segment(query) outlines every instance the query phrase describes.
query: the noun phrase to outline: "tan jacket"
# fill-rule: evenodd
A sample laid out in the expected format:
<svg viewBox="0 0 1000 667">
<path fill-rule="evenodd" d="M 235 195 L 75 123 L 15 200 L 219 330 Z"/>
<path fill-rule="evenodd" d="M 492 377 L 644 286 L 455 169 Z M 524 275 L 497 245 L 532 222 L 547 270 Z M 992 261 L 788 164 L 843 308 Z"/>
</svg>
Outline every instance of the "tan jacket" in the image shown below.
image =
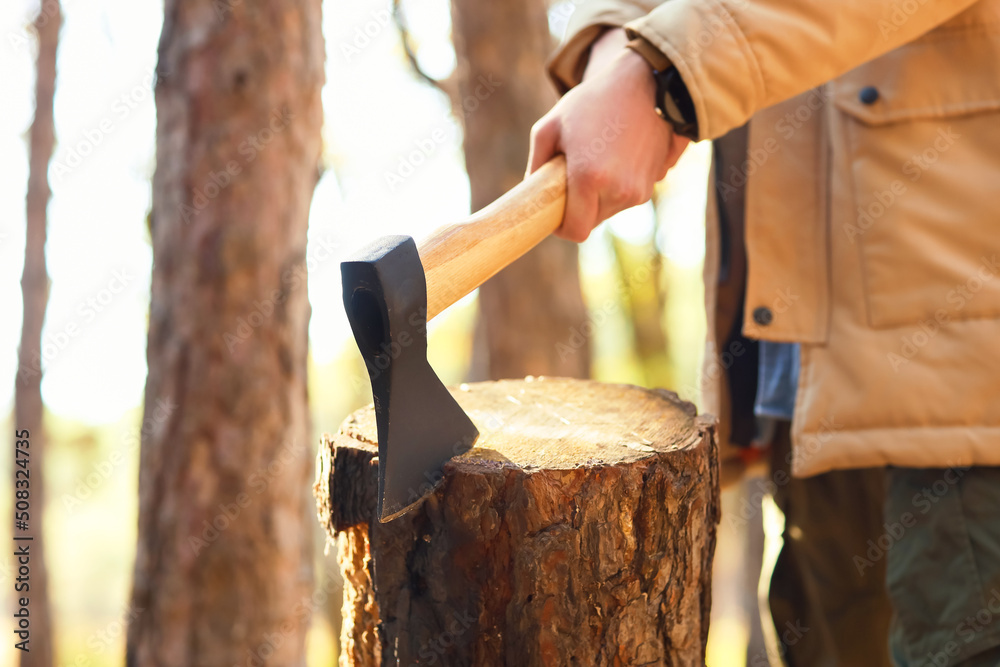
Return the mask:
<svg viewBox="0 0 1000 667">
<path fill-rule="evenodd" d="M 793 426 L 795 475 L 806 476 L 834 469 L 886 465 L 929 467 L 1000 463 L 1000 0 L 666 0 L 592 0 L 577 7 L 566 39 L 551 62 L 551 74 L 565 88 L 578 84 L 591 43 L 605 26 L 625 26 L 657 46 L 676 65 L 694 101 L 702 139 L 718 139 L 752 119 L 744 159 L 713 170 L 705 276 L 709 331 L 704 409 L 723 416 L 722 432 L 729 435 L 732 372 L 734 350 L 727 350 L 729 326 L 743 305 L 742 332 L 752 339 L 801 342 L 801 369 Z M 742 226 L 730 230 L 727 256 L 721 256 L 718 215 L 742 196 L 746 181 Z"/>
</svg>

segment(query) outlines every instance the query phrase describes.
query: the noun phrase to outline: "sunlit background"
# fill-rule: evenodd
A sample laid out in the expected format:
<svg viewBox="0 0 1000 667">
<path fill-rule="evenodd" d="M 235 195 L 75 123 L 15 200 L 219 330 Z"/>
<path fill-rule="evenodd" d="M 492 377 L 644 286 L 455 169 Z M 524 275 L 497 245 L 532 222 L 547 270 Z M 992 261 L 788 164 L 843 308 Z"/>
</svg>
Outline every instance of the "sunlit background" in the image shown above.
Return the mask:
<svg viewBox="0 0 1000 667">
<path fill-rule="evenodd" d="M 49 173 L 52 190 L 47 251 L 51 290 L 43 338 L 43 395 L 49 439 L 46 522 L 58 665 L 121 665 L 124 658 L 124 630 L 136 533 L 138 430 L 146 371 L 145 350 L 152 252 L 146 222 L 150 205 L 156 117 L 151 85 L 162 18 L 162 4 L 151 0 L 64 0 L 55 97 L 56 148 Z M 420 234 L 469 213 L 469 190 L 461 147 L 461 128 L 443 94 L 417 80 L 410 71 L 385 0 L 323 3 L 328 77 L 324 93 L 324 174 L 316 189 L 309 222 L 310 390 L 315 434 L 336 429 L 348 412 L 370 401 L 367 382 L 342 310 L 338 264 L 343 256 L 368 239 L 386 233 Z M 586 300 L 595 305 L 620 296 L 611 236 L 659 251 L 664 260 L 665 320 L 674 388 L 692 401 L 704 332 L 701 273 L 708 145 L 693 145 L 663 185 L 655 215 L 650 205 L 627 212 L 600 229 L 582 248 L 581 260 Z M 28 176 L 26 135 L 33 116 L 35 40 L 30 25 L 38 10 L 38 1 L 10 0 L 0 4 L 0 280 L 0 410 L 9 429 L 21 319 L 20 277 L 24 254 L 25 195 Z M 423 69 L 444 79 L 455 66 L 447 0 L 409 2 L 408 21 Z M 472 295 L 431 324 L 431 362 L 446 382 L 462 382 L 468 367 L 475 307 Z M 626 308 L 618 308 L 595 330 L 595 378 L 641 384 L 644 378 L 633 351 Z M 742 665 L 746 624 L 738 603 L 726 604 L 717 605 L 710 665 Z M 328 616 L 318 612 L 308 639 L 311 666 L 335 664 L 338 602 Z M 385 179 L 419 139 L 446 137 L 405 182 L 395 187 Z M 12 603 L 11 557 L 5 548 L 0 559 L 0 585 L 8 609 Z M 553 33 L 562 34 L 568 7 L 556 5 L 551 12 Z M 720 548 L 718 569 L 739 569 L 740 559 Z M 0 641 L 0 664 L 13 664 L 12 641 Z M 330 576 L 332 563 L 317 554 L 317 580 Z M 359 41 L 357 28 L 374 21 L 380 26 Z M 0 637 L 10 637 L 10 613 L 2 614 Z M 10 492 L 0 493 L 0 514 L 9 511 Z M 9 545 L 9 528 L 3 523 L 0 541 Z M 10 457 L 0 457 L 6 480 Z"/>
</svg>

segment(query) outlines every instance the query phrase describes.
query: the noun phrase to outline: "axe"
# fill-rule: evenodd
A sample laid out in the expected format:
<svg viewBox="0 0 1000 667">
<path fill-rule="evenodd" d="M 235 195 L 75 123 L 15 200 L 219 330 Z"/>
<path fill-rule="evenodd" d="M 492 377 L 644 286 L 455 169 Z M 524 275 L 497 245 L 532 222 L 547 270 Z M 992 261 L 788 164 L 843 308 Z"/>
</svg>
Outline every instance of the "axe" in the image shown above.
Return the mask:
<svg viewBox="0 0 1000 667">
<path fill-rule="evenodd" d="M 470 449 L 480 433 L 428 364 L 426 328 L 428 321 L 530 250 L 559 227 L 563 219 L 566 197 L 566 158 L 557 156 L 492 204 L 463 221 L 441 227 L 418 245 L 410 236 L 389 236 L 380 238 L 341 264 L 344 306 L 371 381 L 378 435 L 378 517 L 384 523 L 405 513 L 437 488 L 442 479 L 445 461 Z"/>
</svg>

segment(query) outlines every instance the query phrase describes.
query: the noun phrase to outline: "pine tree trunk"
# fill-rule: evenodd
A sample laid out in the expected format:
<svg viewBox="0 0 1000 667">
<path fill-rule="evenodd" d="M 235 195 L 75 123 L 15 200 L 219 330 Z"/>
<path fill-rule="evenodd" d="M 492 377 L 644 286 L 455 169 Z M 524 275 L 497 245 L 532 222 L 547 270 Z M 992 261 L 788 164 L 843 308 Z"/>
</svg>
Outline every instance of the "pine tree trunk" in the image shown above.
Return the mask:
<svg viewBox="0 0 1000 667">
<path fill-rule="evenodd" d="M 464 149 L 473 211 L 486 206 L 522 180 L 527 163 L 530 128 L 557 100 L 543 66 L 553 47 L 544 0 L 511 0 L 507 2 L 482 2 L 478 0 L 453 0 L 453 34 L 458 63 L 459 104 L 464 123 Z M 520 378 L 529 375 L 588 377 L 590 370 L 590 340 L 572 336 L 588 319 L 579 279 L 577 245 L 552 237 L 482 286 L 479 292 L 479 325 L 474 348 L 472 379 Z"/>
<path fill-rule="evenodd" d="M 24 264 L 21 282 L 23 302 L 23 319 L 15 385 L 15 430 L 28 438 L 27 479 L 17 474 L 24 468 L 14 466 L 14 489 L 28 492 L 29 516 L 27 529 L 15 528 L 14 536 L 31 539 L 16 542 L 15 548 L 28 548 L 30 573 L 29 588 L 16 593 L 15 601 L 27 597 L 30 624 L 27 637 L 18 637 L 15 642 L 27 639 L 26 652 L 18 652 L 21 667 L 50 667 L 53 663 L 53 627 L 45 555 L 45 545 L 42 519 L 45 497 L 43 406 L 40 389 L 42 374 L 41 335 L 48 300 L 49 284 L 45 254 L 47 231 L 47 207 L 51 195 L 47 174 L 55 142 L 53 115 L 57 49 L 62 17 L 59 0 L 48 0 L 42 4 L 35 23 L 38 39 L 36 106 L 29 137 L 29 178 L 26 200 L 26 240 Z"/>
<path fill-rule="evenodd" d="M 304 665 L 304 640 L 312 605 L 312 529 L 306 493 L 313 463 L 307 414 L 306 373 L 308 307 L 305 278 L 307 217 L 318 170 L 324 57 L 320 0 L 166 0 L 157 79 L 157 165 L 153 185 L 152 231 L 154 252 L 144 425 L 140 463 L 139 537 L 132 598 L 134 618 L 128 632 L 127 664 L 160 666 Z"/>
<path fill-rule="evenodd" d="M 345 588 L 341 667 L 424 664 L 528 667 L 562 665 L 703 665 L 711 598 L 710 573 L 720 507 L 713 421 L 694 415 L 694 408 L 666 392 L 577 380 L 534 380 L 465 385 L 455 396 L 483 432 L 473 450 L 447 464 L 443 485 L 418 508 L 389 523 L 380 525 L 375 517 L 377 446 L 373 411 L 369 407 L 350 416 L 337 435 L 324 440 L 316 490 L 320 520 L 332 538 L 337 538 Z"/>
</svg>

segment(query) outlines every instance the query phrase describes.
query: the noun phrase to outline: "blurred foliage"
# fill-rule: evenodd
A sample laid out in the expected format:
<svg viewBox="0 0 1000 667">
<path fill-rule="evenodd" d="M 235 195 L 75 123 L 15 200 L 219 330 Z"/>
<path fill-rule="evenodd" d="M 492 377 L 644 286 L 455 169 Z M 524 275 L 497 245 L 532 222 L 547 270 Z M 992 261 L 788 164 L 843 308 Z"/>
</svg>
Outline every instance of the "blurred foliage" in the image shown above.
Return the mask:
<svg viewBox="0 0 1000 667">
<path fill-rule="evenodd" d="M 620 291 L 620 298 L 627 309 L 633 344 L 643 377 L 643 385 L 654 387 L 673 387 L 673 370 L 670 365 L 666 334 L 664 330 L 664 312 L 667 295 L 663 278 L 663 259 L 656 248 L 654 238 L 647 244 L 639 246 L 612 235 L 611 242 L 616 262 Z"/>
</svg>

